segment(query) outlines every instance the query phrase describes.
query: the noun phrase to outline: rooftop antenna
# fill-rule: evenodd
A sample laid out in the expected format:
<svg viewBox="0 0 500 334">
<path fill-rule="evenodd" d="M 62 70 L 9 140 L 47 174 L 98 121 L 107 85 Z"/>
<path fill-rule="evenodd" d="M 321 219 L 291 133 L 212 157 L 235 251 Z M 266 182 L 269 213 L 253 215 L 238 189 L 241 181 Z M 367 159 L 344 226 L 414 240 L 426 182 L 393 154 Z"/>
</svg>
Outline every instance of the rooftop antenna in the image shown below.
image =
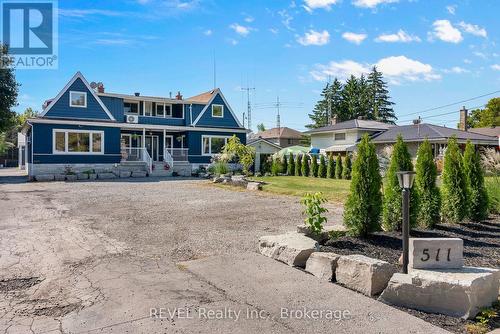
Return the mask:
<svg viewBox="0 0 500 334">
<path fill-rule="evenodd" d="M 249 87 L 248 82 L 247 83 L 247 87 L 242 87 L 241 90 L 247 92 L 247 127 L 250 131 L 252 126 L 251 121 L 251 109 L 250 96 L 250 92 L 251 90 L 255 90 L 255 87 Z"/>
</svg>

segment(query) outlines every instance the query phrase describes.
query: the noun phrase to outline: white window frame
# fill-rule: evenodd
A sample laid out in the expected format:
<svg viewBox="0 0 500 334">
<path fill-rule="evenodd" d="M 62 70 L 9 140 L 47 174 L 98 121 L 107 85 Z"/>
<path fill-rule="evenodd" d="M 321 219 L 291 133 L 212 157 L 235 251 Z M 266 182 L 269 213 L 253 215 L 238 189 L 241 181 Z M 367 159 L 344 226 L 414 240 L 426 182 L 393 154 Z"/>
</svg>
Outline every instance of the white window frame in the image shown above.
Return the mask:
<svg viewBox="0 0 500 334">
<path fill-rule="evenodd" d="M 217 118 L 223 118 L 224 116 L 224 105 L 220 104 L 212 104 L 211 108 L 212 112 L 212 117 Z M 220 116 L 215 116 L 214 113 L 214 106 L 218 106 L 221 107 L 222 111 L 222 115 Z"/>
<path fill-rule="evenodd" d="M 334 133 L 334 141 L 345 141 L 347 139 L 347 135 L 346 132 L 340 132 L 338 133 Z M 336 136 L 338 135 L 344 135 L 344 138 L 342 139 L 337 139 Z"/>
<path fill-rule="evenodd" d="M 211 142 L 212 138 L 220 138 L 225 139 L 224 145 L 226 145 L 231 136 L 226 136 L 208 135 L 202 135 L 201 142 L 201 150 L 202 156 L 212 156 L 215 154 L 220 154 L 218 153 L 212 153 L 211 150 Z M 204 150 L 204 139 L 207 138 L 209 139 L 209 144 L 208 149 L 209 147 L 209 153 L 205 153 Z"/>
<path fill-rule="evenodd" d="M 131 101 L 125 100 L 124 103 L 132 104 L 136 104 L 137 106 L 137 113 L 131 113 L 129 112 L 123 114 L 127 115 L 135 115 L 139 116 L 141 112 L 140 107 L 140 103 L 137 101 Z"/>
<path fill-rule="evenodd" d="M 104 147 L 105 149 L 104 140 L 104 131 L 92 130 L 87 130 L 65 129 L 53 129 L 53 137 L 52 154 L 71 155 L 104 155 Z M 68 149 L 68 132 L 77 133 L 89 133 L 89 146 L 90 152 L 70 152 Z M 61 132 L 65 134 L 65 151 L 60 151 L 56 150 L 56 133 L 61 133 Z M 101 135 L 101 152 L 93 152 L 93 133 L 97 133 Z"/>
<path fill-rule="evenodd" d="M 87 92 L 77 91 L 70 91 L 69 94 L 69 106 L 73 108 L 87 108 Z M 75 94 L 83 94 L 85 98 L 84 97 L 84 102 L 85 102 L 83 106 L 77 105 L 73 105 L 72 102 L 72 95 Z"/>
</svg>

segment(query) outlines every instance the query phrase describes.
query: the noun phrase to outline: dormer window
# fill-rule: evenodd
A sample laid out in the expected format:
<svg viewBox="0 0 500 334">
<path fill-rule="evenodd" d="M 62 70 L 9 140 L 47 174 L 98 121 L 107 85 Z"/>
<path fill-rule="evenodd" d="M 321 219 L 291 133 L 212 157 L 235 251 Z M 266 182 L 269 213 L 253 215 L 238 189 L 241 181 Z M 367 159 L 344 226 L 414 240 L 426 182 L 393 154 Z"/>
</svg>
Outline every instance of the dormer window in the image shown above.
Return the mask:
<svg viewBox="0 0 500 334">
<path fill-rule="evenodd" d="M 212 107 L 212 117 L 223 118 L 224 116 L 224 106 L 222 105 L 213 104 Z"/>
<path fill-rule="evenodd" d="M 87 106 L 87 92 L 70 91 L 70 107 L 86 108 Z"/>
</svg>

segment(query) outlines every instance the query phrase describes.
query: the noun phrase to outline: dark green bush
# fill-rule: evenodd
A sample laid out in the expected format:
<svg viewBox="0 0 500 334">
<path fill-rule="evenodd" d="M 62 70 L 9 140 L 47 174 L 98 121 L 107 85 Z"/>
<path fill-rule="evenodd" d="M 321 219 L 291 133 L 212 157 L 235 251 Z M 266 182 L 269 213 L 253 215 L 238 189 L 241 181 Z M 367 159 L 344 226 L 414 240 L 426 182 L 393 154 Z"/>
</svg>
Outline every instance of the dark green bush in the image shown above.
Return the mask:
<svg viewBox="0 0 500 334">
<path fill-rule="evenodd" d="M 324 155 L 321 155 L 320 157 L 320 161 L 318 171 L 318 176 L 321 178 L 326 178 L 327 174 L 327 169 L 325 161 L 325 159 Z"/>
<path fill-rule="evenodd" d="M 281 158 L 282 172 L 283 174 L 287 174 L 288 168 L 288 160 L 286 155 L 285 155 Z"/>
<path fill-rule="evenodd" d="M 301 172 L 302 176 L 308 177 L 310 172 L 309 160 L 309 156 L 306 154 L 305 154 L 302 159 L 302 161 Z"/>
<path fill-rule="evenodd" d="M 341 179 L 342 177 L 343 167 L 342 163 L 342 159 L 340 155 L 337 155 L 336 161 L 335 166 L 336 164 L 335 171 L 335 176 L 337 179 Z"/>
<path fill-rule="evenodd" d="M 271 167 L 271 173 L 273 176 L 277 176 L 282 173 L 283 169 L 283 167 L 279 158 L 274 158 Z"/>
<path fill-rule="evenodd" d="M 290 155 L 287 167 L 287 175 L 292 176 L 296 175 L 295 174 L 295 163 L 293 154 L 290 154 Z"/>
<path fill-rule="evenodd" d="M 351 178 L 351 174 L 352 166 L 351 159 L 349 154 L 347 154 L 345 159 L 342 174 L 343 179 L 349 180 Z"/>
<path fill-rule="evenodd" d="M 484 173 L 482 168 L 479 154 L 476 150 L 474 145 L 468 139 L 466 146 L 463 159 L 464 172 L 465 174 L 468 192 L 468 201 L 469 205 L 468 210 L 468 216 L 470 220 L 478 222 L 488 218 L 488 196 L 484 181 Z"/>
<path fill-rule="evenodd" d="M 300 154 L 298 154 L 297 157 L 295 164 L 295 176 L 302 176 L 301 170 L 302 166 L 302 155 Z"/>
<path fill-rule="evenodd" d="M 434 159 L 431 145 L 427 139 L 425 139 L 418 149 L 416 167 L 416 176 L 413 194 L 416 193 L 418 198 L 417 223 L 422 227 L 427 228 L 431 228 L 439 222 L 440 214 L 439 215 L 440 205 L 440 194 L 439 189 L 436 184 L 437 172 L 437 168 Z"/>
<path fill-rule="evenodd" d="M 332 154 L 330 154 L 328 159 L 327 172 L 327 178 L 333 179 L 334 177 L 335 179 L 335 164 L 334 159 Z"/>
<path fill-rule="evenodd" d="M 314 177 L 318 177 L 318 169 L 319 167 L 317 161 L 317 157 L 314 155 L 312 155 L 311 158 L 311 163 L 310 170 L 311 168 L 310 175 L 310 176 Z"/>
</svg>

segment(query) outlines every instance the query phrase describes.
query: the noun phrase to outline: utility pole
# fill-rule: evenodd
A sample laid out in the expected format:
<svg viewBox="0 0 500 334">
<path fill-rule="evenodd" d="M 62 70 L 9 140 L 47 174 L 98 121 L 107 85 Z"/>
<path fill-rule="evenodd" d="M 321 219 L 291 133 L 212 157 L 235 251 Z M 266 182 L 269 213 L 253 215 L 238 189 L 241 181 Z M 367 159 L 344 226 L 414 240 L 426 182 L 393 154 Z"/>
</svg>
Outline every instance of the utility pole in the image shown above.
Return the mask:
<svg viewBox="0 0 500 334">
<path fill-rule="evenodd" d="M 277 96 L 277 101 L 276 105 L 277 111 L 277 126 L 279 132 L 280 130 L 280 108 L 281 104 L 280 103 L 279 96 Z"/>
<path fill-rule="evenodd" d="M 248 87 L 248 83 L 246 87 L 241 88 L 242 91 L 246 91 L 247 93 L 247 128 L 251 130 L 251 125 L 252 127 L 251 120 L 251 109 L 250 96 L 250 92 L 251 90 L 255 90 L 255 87 Z"/>
</svg>

